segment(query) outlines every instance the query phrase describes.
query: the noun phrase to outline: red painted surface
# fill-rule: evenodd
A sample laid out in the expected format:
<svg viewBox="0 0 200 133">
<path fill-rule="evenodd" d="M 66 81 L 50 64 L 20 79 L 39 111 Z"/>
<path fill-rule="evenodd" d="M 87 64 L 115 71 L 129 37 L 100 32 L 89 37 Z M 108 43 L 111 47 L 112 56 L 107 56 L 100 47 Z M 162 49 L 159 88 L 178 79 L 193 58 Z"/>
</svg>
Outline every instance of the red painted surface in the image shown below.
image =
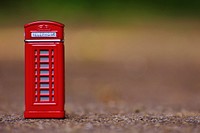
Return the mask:
<svg viewBox="0 0 200 133">
<path fill-rule="evenodd" d="M 37 21 L 25 25 L 25 107 L 24 118 L 64 118 L 65 114 L 64 107 L 65 98 L 64 93 L 65 95 L 64 88 L 64 46 L 63 42 L 64 38 L 64 25 L 60 23 L 49 21 Z"/>
</svg>

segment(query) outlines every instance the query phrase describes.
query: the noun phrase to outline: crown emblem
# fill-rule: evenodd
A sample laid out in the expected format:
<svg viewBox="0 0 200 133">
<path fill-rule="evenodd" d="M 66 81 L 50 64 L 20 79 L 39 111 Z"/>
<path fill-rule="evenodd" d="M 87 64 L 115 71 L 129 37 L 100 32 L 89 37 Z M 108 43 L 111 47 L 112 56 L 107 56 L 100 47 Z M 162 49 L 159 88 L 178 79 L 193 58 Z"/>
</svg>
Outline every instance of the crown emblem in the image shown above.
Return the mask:
<svg viewBox="0 0 200 133">
<path fill-rule="evenodd" d="M 49 30 L 50 29 L 48 25 L 44 24 L 38 26 L 38 30 Z"/>
</svg>

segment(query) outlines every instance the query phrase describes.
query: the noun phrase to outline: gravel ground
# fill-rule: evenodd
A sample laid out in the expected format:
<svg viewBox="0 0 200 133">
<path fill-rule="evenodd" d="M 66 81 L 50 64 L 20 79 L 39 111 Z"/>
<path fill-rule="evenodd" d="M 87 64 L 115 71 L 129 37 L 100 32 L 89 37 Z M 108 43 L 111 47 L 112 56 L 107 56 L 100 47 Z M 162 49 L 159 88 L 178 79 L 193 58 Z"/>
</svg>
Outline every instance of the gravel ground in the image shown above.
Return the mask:
<svg viewBox="0 0 200 133">
<path fill-rule="evenodd" d="M 24 119 L 23 116 L 24 97 L 23 92 L 23 71 L 22 62 L 17 61 L 15 62 L 4 62 L 8 65 L 2 65 L 0 71 L 1 84 L 0 91 L 1 95 L 0 100 L 0 132 L 12 132 L 16 133 L 29 132 L 105 132 L 122 132 L 131 133 L 135 132 L 146 133 L 166 132 L 177 133 L 181 132 L 190 133 L 198 133 L 200 129 L 199 100 L 197 90 L 177 89 L 184 87 L 181 82 L 183 79 L 179 79 L 181 84 L 171 86 L 171 89 L 162 88 L 160 84 L 156 86 L 162 89 L 158 92 L 154 85 L 150 84 L 149 80 L 154 81 L 156 77 L 147 79 L 140 78 L 141 82 L 137 80 L 137 85 L 135 82 L 136 79 L 128 79 L 128 72 L 118 64 L 103 63 L 103 67 L 101 64 L 89 64 L 69 62 L 67 66 L 68 70 L 68 75 L 66 78 L 66 103 L 65 108 L 67 113 L 65 119 Z M 168 72 L 165 68 L 165 71 L 157 69 L 158 65 L 152 65 L 151 71 L 160 71 L 160 73 L 167 75 Z M 195 68 L 189 69 L 185 64 L 183 70 L 179 70 L 180 78 L 182 77 L 181 73 L 186 69 L 192 74 Z M 132 89 L 126 86 L 131 86 L 134 85 L 141 89 Z M 147 86 L 156 93 L 152 93 L 145 89 Z M 150 73 L 146 73 L 144 77 L 152 77 Z M 164 85 L 166 78 L 160 79 Z M 118 77 L 118 75 L 122 76 L 124 80 Z M 104 73 L 107 73 L 107 77 L 104 77 Z M 171 80 L 166 83 L 173 83 Z M 106 83 L 106 86 L 99 86 Z M 170 74 L 172 79 L 174 75 Z M 126 87 L 126 89 L 118 89 Z M 94 90 L 91 90 L 93 86 Z"/>
<path fill-rule="evenodd" d="M 151 133 L 160 132 L 176 132 L 174 133 L 183 132 L 194 132 L 198 133 L 200 129 L 199 126 L 200 120 L 200 116 L 184 116 L 176 115 L 150 114 L 130 113 L 120 114 L 122 113 L 113 114 L 107 113 L 103 114 L 91 113 L 81 114 L 83 115 L 74 114 L 66 115 L 66 119 L 23 119 L 23 116 L 19 114 L 7 114 L 1 115 L 1 127 L 0 132 L 36 132 L 40 131 L 45 132 L 106 132 L 147 132 Z"/>
</svg>

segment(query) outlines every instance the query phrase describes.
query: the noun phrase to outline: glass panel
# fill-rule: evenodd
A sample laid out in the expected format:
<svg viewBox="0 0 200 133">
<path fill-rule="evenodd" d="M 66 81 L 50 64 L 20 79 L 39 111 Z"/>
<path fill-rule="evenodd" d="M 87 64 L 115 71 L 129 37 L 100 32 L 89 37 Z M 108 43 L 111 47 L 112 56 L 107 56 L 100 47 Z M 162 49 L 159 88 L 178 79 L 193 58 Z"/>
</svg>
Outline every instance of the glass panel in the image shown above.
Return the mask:
<svg viewBox="0 0 200 133">
<path fill-rule="evenodd" d="M 48 62 L 49 61 L 49 57 L 40 57 L 40 61 L 43 61 Z"/>
<path fill-rule="evenodd" d="M 49 95 L 49 90 L 40 90 L 40 94 L 43 95 Z"/>
<path fill-rule="evenodd" d="M 37 70 L 35 70 L 35 74 L 37 75 Z"/>
<path fill-rule="evenodd" d="M 49 68 L 49 64 L 40 64 L 40 68 Z"/>
<path fill-rule="evenodd" d="M 48 55 L 49 53 L 49 51 L 47 50 L 40 50 L 40 55 Z"/>
<path fill-rule="evenodd" d="M 35 55 L 37 55 L 37 50 L 35 50 Z"/>
<path fill-rule="evenodd" d="M 54 83 L 52 83 L 52 88 L 54 88 Z"/>
<path fill-rule="evenodd" d="M 54 81 L 54 76 L 52 76 L 52 81 Z"/>
<path fill-rule="evenodd" d="M 40 70 L 40 74 L 47 74 L 45 75 L 49 74 L 49 70 Z"/>
<path fill-rule="evenodd" d="M 54 68 L 54 64 L 52 64 L 52 68 Z"/>
<path fill-rule="evenodd" d="M 49 83 L 40 83 L 40 88 L 49 88 Z"/>
<path fill-rule="evenodd" d="M 52 95 L 54 95 L 54 90 L 52 90 Z"/>
<path fill-rule="evenodd" d="M 52 70 L 52 76 L 54 74 L 54 70 Z"/>
<path fill-rule="evenodd" d="M 47 76 L 41 76 L 40 79 L 40 81 L 49 81 L 49 77 Z"/>
<path fill-rule="evenodd" d="M 54 57 L 52 57 L 52 62 L 54 62 Z"/>
<path fill-rule="evenodd" d="M 37 102 L 37 97 L 35 97 L 35 101 Z"/>
<path fill-rule="evenodd" d="M 54 96 L 52 96 L 52 101 L 54 101 Z"/>
<path fill-rule="evenodd" d="M 49 101 L 49 96 L 40 96 L 40 101 Z"/>
<path fill-rule="evenodd" d="M 37 82 L 35 85 L 35 88 L 37 88 Z"/>
<path fill-rule="evenodd" d="M 37 95 L 37 90 L 35 90 L 35 95 Z"/>
</svg>

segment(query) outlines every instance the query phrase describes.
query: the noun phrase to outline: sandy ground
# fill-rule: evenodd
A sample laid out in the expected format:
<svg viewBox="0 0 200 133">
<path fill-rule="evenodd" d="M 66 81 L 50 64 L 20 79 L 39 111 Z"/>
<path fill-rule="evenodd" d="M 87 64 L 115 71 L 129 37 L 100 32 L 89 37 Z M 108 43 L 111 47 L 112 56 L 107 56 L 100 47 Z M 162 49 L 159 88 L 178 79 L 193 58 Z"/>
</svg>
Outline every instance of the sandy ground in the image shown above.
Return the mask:
<svg viewBox="0 0 200 133">
<path fill-rule="evenodd" d="M 182 132 L 187 133 L 196 133 L 200 132 L 200 77 L 199 44 L 200 40 L 199 36 L 198 25 L 178 27 L 166 26 L 148 26 L 135 27 L 135 30 L 111 29 L 102 30 L 93 28 L 89 29 L 73 30 L 69 29 L 68 42 L 68 47 L 66 47 L 66 82 L 66 100 L 65 109 L 67 113 L 65 119 L 23 119 L 24 103 L 24 74 L 23 51 L 23 34 L 18 34 L 24 31 L 17 29 L 1 29 L 5 34 L 0 33 L 1 48 L 0 73 L 0 132 L 14 132 L 18 133 L 27 132 L 95 132 L 121 132 L 132 133 L 136 132 L 145 133 L 169 133 L 167 132 L 176 133 Z M 9 31 L 12 31 L 12 35 L 13 39 L 6 41 L 9 36 Z M 8 46 L 13 46 L 12 51 Z M 22 45 L 18 47 L 13 44 Z"/>
</svg>

